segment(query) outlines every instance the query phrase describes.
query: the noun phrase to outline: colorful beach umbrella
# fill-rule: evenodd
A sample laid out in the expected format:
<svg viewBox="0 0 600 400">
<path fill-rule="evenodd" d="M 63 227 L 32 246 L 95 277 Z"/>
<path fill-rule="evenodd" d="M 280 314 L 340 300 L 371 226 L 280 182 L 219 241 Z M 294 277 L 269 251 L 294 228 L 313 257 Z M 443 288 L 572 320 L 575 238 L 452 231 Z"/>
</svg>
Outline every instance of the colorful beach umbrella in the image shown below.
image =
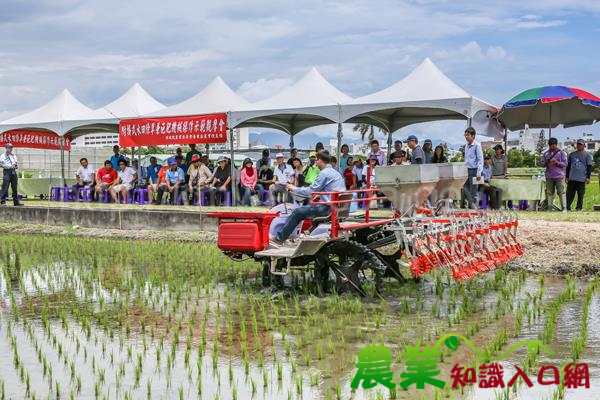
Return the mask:
<svg viewBox="0 0 600 400">
<path fill-rule="evenodd" d="M 498 114 L 498 120 L 510 130 L 516 130 L 523 129 L 526 125 L 532 128 L 551 128 L 561 125 L 568 127 L 591 124 L 600 119 L 600 98 L 590 93 L 580 89 L 563 86 L 546 86 L 527 90 L 510 99 L 502 108 Z"/>
</svg>

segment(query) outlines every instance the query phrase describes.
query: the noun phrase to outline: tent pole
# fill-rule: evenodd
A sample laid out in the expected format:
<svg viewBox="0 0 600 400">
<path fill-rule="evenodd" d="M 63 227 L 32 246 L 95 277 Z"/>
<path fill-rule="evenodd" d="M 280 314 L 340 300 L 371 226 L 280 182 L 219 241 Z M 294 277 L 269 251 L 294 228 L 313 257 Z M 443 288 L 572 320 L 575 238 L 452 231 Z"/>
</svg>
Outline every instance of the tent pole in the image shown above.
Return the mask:
<svg viewBox="0 0 600 400">
<path fill-rule="evenodd" d="M 387 166 L 388 163 L 391 155 L 392 143 L 392 132 L 390 131 L 388 132 L 387 143 L 387 158 L 389 158 L 385 161 Z"/>
<path fill-rule="evenodd" d="M 337 138 L 336 152 L 336 156 L 338 160 L 338 165 L 339 165 L 341 158 L 341 147 L 342 143 L 341 143 L 343 135 L 342 127 L 342 123 L 338 123 Z"/>
<path fill-rule="evenodd" d="M 236 193 L 237 192 L 235 188 L 235 164 L 234 155 L 235 155 L 234 148 L 234 140 L 233 136 L 234 134 L 233 129 L 229 128 L 230 148 L 231 170 L 231 190 L 232 202 L 232 206 L 235 206 L 237 198 Z"/>
<path fill-rule="evenodd" d="M 292 133 L 290 136 L 290 143 L 289 141 L 290 150 L 290 152 L 293 147 L 294 149 L 294 136 Z"/>
<path fill-rule="evenodd" d="M 209 157 L 210 147 L 211 146 L 207 143 L 206 145 L 205 143 L 205 147 L 206 157 Z"/>
<path fill-rule="evenodd" d="M 508 132 L 506 127 L 504 130 L 504 148 L 505 154 L 508 154 L 507 144 L 508 140 L 507 135 Z"/>
<path fill-rule="evenodd" d="M 549 140 L 552 136 L 552 111 L 551 102 L 549 105 L 549 138 L 548 138 Z"/>
<path fill-rule="evenodd" d="M 61 155 L 61 177 L 63 186 L 66 186 L 65 174 L 64 161 L 65 161 L 64 156 L 64 137 L 62 136 L 60 137 Z"/>
</svg>

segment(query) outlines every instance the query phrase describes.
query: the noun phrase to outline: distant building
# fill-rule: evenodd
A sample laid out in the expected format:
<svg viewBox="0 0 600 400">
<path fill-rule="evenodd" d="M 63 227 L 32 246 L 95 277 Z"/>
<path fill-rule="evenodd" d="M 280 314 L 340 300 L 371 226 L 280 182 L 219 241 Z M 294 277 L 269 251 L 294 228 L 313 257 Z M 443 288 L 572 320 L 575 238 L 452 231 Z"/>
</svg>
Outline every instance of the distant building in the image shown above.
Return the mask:
<svg viewBox="0 0 600 400">
<path fill-rule="evenodd" d="M 118 144 L 118 133 L 94 133 L 75 138 L 71 143 L 73 148 L 96 147 L 111 147 Z"/>
<path fill-rule="evenodd" d="M 246 149 L 250 148 L 249 137 L 249 128 L 237 128 L 233 130 L 234 135 L 233 139 L 234 145 L 234 150 Z M 210 145 L 211 151 L 224 151 L 230 149 L 229 132 L 228 133 L 227 143 L 212 144 Z"/>
<path fill-rule="evenodd" d="M 600 140 L 593 137 L 593 134 L 584 132 L 581 137 L 585 142 L 585 149 L 587 152 L 594 153 L 600 149 Z M 576 148 L 576 142 L 579 138 L 571 138 L 567 137 L 564 142 L 563 150 L 568 151 L 574 151 Z"/>
</svg>

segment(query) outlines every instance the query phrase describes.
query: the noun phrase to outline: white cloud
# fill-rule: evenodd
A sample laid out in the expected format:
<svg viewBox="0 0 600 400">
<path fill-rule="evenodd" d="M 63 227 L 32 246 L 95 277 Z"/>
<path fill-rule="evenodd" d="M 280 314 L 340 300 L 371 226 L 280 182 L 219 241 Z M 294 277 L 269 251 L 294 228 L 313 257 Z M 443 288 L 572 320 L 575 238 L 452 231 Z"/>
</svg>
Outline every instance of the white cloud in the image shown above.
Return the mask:
<svg viewBox="0 0 600 400">
<path fill-rule="evenodd" d="M 265 99 L 275 94 L 294 83 L 295 79 L 291 78 L 280 78 L 268 79 L 262 78 L 255 81 L 242 83 L 237 91 L 239 95 L 251 102 L 253 102 Z"/>
</svg>

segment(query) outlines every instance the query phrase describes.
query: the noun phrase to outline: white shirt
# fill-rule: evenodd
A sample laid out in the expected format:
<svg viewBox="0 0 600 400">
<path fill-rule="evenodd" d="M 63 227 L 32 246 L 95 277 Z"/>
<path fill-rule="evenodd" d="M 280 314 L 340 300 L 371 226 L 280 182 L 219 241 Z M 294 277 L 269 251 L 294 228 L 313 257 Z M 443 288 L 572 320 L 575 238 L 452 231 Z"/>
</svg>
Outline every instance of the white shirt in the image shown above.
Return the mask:
<svg viewBox="0 0 600 400">
<path fill-rule="evenodd" d="M 13 164 L 17 164 L 17 159 L 16 155 L 5 152 L 0 157 L 0 166 L 5 169 L 14 169 L 14 168 Z"/>
<path fill-rule="evenodd" d="M 92 166 L 88 164 L 89 165 L 85 168 L 82 166 L 79 167 L 76 173 L 76 177 L 77 176 L 84 182 L 92 182 L 95 175 L 95 171 L 93 167 Z"/>
<path fill-rule="evenodd" d="M 276 164 L 274 171 L 274 175 L 276 178 L 276 182 L 281 184 L 285 184 L 293 182 L 294 172 L 293 168 L 288 164 L 286 162 L 284 165 L 283 171 L 278 164 L 277 166 Z"/>
<path fill-rule="evenodd" d="M 136 170 L 130 167 L 126 167 L 124 171 L 119 170 L 118 174 L 123 184 L 130 184 L 133 182 L 134 178 L 137 173 Z"/>
</svg>

